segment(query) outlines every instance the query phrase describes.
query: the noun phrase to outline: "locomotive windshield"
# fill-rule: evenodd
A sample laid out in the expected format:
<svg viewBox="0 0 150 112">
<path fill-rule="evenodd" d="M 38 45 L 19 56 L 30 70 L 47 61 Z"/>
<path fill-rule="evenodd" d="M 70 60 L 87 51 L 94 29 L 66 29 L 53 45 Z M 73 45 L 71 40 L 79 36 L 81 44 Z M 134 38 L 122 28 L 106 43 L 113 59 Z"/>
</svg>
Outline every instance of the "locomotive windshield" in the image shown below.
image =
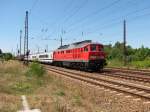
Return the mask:
<svg viewBox="0 0 150 112">
<path fill-rule="evenodd" d="M 96 45 L 91 45 L 91 51 L 96 51 Z"/>
<path fill-rule="evenodd" d="M 103 46 L 99 46 L 98 49 L 100 51 L 104 51 L 104 50 Z"/>
<path fill-rule="evenodd" d="M 85 47 L 84 50 L 86 53 L 88 51 L 88 47 Z"/>
</svg>

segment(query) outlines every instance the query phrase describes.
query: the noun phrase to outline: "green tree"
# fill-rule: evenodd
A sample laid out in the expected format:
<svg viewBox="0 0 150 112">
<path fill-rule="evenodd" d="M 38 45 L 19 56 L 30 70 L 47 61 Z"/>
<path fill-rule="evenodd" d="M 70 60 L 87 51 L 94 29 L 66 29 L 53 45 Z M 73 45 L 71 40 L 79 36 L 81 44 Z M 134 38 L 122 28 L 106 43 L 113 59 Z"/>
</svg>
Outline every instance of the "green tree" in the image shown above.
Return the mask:
<svg viewBox="0 0 150 112">
<path fill-rule="evenodd" d="M 2 58 L 2 50 L 0 48 L 0 58 Z"/>
<path fill-rule="evenodd" d="M 150 55 L 150 49 L 148 48 L 144 48 L 144 46 L 140 47 L 142 48 L 137 49 L 135 55 L 137 59 L 137 60 L 142 61 L 149 57 Z"/>
<path fill-rule="evenodd" d="M 122 60 L 123 56 L 123 43 L 117 42 L 116 42 L 112 49 L 110 54 L 113 59 L 115 59 Z"/>
<path fill-rule="evenodd" d="M 7 61 L 11 59 L 13 59 L 13 55 L 10 53 L 3 53 L 3 59 Z"/>
<path fill-rule="evenodd" d="M 2 50 L 0 48 L 0 54 L 2 54 Z"/>
<path fill-rule="evenodd" d="M 108 59 L 112 59 L 111 55 L 110 54 L 112 49 L 112 45 L 110 44 L 108 45 L 104 45 L 104 50 L 106 54 L 107 58 Z"/>
</svg>

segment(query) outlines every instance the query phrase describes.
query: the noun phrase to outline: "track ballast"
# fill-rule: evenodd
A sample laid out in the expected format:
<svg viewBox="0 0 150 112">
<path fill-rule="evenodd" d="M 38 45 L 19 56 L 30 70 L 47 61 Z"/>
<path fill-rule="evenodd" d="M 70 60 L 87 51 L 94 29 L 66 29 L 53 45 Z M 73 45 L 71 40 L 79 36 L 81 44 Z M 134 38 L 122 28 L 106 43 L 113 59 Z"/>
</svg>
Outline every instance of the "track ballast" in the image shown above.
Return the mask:
<svg viewBox="0 0 150 112">
<path fill-rule="evenodd" d="M 77 72 L 70 70 L 62 68 L 51 66 L 47 66 L 45 65 L 46 70 L 50 71 L 54 73 L 56 73 L 60 75 L 81 81 L 97 86 L 106 88 L 112 90 L 114 90 L 121 93 L 129 94 L 133 96 L 147 100 L 150 100 L 150 87 L 142 85 L 121 81 L 109 79 L 103 77 L 97 76 L 98 77 L 88 74 L 90 73 L 81 72 Z"/>
</svg>

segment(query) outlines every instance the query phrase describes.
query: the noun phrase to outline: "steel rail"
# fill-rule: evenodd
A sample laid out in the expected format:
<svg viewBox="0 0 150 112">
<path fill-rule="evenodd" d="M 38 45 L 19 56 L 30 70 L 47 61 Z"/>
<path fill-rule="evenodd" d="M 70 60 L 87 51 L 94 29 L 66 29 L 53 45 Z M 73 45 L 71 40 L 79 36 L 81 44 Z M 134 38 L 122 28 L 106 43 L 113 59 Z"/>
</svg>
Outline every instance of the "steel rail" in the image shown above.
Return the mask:
<svg viewBox="0 0 150 112">
<path fill-rule="evenodd" d="M 101 86 L 114 90 L 124 93 L 127 93 L 132 95 L 135 96 L 149 100 L 150 100 L 150 88 L 146 86 L 144 86 L 128 83 L 128 84 L 124 82 L 121 82 L 109 80 L 103 78 L 99 78 L 83 74 L 79 73 L 72 72 L 67 70 L 68 71 L 64 70 L 60 69 L 61 68 L 52 67 L 48 66 L 47 68 L 46 66 L 46 70 L 54 72 L 62 75 L 65 76 L 75 79 L 89 83 L 94 85 Z M 141 94 L 142 92 L 147 93 L 145 94 Z M 135 88 L 136 92 L 132 90 L 134 90 Z"/>
</svg>

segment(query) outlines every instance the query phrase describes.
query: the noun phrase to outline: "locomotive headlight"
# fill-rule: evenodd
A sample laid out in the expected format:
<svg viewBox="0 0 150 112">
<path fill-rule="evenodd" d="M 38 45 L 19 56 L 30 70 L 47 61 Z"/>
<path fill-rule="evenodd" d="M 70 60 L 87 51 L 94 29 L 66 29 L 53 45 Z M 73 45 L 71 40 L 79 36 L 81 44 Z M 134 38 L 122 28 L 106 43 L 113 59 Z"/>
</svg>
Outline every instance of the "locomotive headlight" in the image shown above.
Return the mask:
<svg viewBox="0 0 150 112">
<path fill-rule="evenodd" d="M 100 56 L 100 59 L 104 59 L 105 57 L 104 56 Z"/>
<path fill-rule="evenodd" d="M 96 56 L 90 56 L 90 59 L 96 59 L 98 57 Z"/>
<path fill-rule="evenodd" d="M 91 59 L 104 59 L 104 56 L 95 56 L 91 55 L 90 58 Z"/>
</svg>

